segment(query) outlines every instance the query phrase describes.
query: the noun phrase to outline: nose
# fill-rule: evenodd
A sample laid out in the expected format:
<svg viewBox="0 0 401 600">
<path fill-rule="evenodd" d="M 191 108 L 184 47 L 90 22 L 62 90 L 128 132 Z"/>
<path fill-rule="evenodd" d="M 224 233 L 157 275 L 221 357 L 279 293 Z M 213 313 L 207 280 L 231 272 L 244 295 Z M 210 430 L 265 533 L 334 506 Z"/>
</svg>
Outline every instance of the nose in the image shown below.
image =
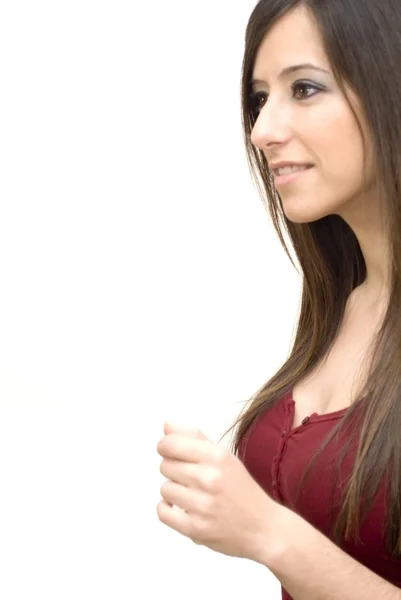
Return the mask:
<svg viewBox="0 0 401 600">
<path fill-rule="evenodd" d="M 272 105 L 266 104 L 261 110 L 255 123 L 251 133 L 251 141 L 253 145 L 262 150 L 277 144 L 283 144 L 289 141 L 292 135 L 292 130 L 289 115 L 286 107 L 278 105 Z"/>
</svg>

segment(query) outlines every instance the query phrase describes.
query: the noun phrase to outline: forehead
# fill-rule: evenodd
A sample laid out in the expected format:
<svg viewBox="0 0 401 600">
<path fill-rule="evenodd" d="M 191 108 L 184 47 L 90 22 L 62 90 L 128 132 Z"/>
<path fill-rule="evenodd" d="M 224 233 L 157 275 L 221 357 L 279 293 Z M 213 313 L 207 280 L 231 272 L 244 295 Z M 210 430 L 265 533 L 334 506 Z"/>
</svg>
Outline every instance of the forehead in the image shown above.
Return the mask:
<svg viewBox="0 0 401 600">
<path fill-rule="evenodd" d="M 323 68 L 330 70 L 329 62 L 323 47 L 321 38 L 312 14 L 305 6 L 301 5 L 287 13 L 276 22 L 266 35 L 260 46 L 256 55 L 253 74 L 255 79 L 266 79 L 268 75 L 274 78 L 281 69 L 293 64 L 312 62 Z"/>
</svg>

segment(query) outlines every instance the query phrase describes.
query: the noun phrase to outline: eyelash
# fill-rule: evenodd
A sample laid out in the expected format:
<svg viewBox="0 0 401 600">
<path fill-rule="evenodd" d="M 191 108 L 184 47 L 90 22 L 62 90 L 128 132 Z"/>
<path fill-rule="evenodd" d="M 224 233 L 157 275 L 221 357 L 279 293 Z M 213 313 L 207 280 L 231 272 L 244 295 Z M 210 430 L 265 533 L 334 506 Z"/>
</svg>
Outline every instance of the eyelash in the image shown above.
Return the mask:
<svg viewBox="0 0 401 600">
<path fill-rule="evenodd" d="M 297 88 L 309 88 L 315 90 L 315 93 L 309 95 L 304 98 L 299 98 L 298 101 L 304 101 L 316 95 L 317 92 L 323 91 L 323 88 L 317 86 L 307 81 L 296 81 L 291 87 L 294 95 Z M 262 107 L 260 107 L 259 102 L 260 98 L 264 96 L 268 96 L 266 92 L 256 92 L 249 95 L 252 111 L 256 117 L 258 115 Z"/>
</svg>

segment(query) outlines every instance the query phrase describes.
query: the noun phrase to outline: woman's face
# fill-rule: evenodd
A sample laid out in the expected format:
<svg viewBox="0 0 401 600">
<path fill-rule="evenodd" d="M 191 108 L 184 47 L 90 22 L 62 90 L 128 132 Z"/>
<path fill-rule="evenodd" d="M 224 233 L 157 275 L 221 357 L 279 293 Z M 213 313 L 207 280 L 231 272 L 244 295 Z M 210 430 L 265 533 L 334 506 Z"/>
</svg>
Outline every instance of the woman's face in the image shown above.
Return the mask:
<svg viewBox="0 0 401 600">
<path fill-rule="evenodd" d="M 345 217 L 350 211 L 354 212 L 372 190 L 373 170 L 369 166 L 367 170 L 367 178 L 364 188 L 363 175 L 364 161 L 371 166 L 371 155 L 364 157 L 362 137 L 353 113 L 334 78 L 317 29 L 307 9 L 301 6 L 282 17 L 267 34 L 257 53 L 253 74 L 253 104 L 259 114 L 251 135 L 251 142 L 263 152 L 272 171 L 277 163 L 298 163 L 304 169 L 290 174 L 275 175 L 275 186 L 281 198 L 284 212 L 289 220 L 300 223 L 314 221 L 330 214 L 338 214 Z M 349 96 L 361 122 L 367 139 L 366 131 L 355 96 L 347 89 Z M 305 62 L 315 66 L 298 67 Z"/>
</svg>

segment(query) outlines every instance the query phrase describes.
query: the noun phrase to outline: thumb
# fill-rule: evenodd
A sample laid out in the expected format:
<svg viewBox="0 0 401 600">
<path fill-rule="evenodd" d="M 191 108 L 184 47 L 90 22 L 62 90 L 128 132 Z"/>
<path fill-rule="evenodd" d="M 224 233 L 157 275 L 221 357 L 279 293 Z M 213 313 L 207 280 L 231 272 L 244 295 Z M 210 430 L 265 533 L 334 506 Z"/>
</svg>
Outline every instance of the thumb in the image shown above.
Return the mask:
<svg viewBox="0 0 401 600">
<path fill-rule="evenodd" d="M 187 437 L 191 437 L 204 440 L 208 439 L 199 429 L 193 428 L 184 427 L 168 421 L 164 422 L 164 431 L 165 435 L 171 434 L 173 433 L 182 435 Z"/>
</svg>

